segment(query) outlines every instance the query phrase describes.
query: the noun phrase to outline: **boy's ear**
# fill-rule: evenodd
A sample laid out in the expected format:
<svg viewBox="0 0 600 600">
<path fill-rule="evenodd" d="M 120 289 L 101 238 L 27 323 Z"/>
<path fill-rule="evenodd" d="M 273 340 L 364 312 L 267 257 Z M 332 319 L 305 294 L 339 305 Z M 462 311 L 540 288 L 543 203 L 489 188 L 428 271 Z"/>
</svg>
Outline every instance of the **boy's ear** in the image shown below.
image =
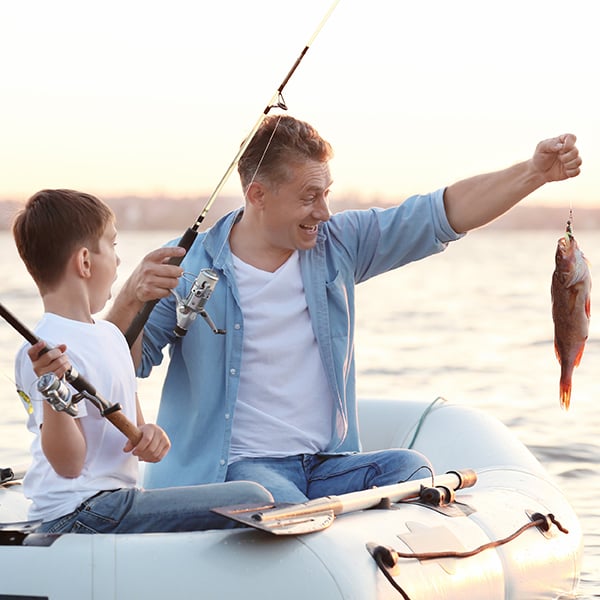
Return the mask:
<svg viewBox="0 0 600 600">
<path fill-rule="evenodd" d="M 79 276 L 83 278 L 89 278 L 91 275 L 91 261 L 90 252 L 87 247 L 82 247 L 74 254 L 73 259 L 75 267 Z"/>
</svg>

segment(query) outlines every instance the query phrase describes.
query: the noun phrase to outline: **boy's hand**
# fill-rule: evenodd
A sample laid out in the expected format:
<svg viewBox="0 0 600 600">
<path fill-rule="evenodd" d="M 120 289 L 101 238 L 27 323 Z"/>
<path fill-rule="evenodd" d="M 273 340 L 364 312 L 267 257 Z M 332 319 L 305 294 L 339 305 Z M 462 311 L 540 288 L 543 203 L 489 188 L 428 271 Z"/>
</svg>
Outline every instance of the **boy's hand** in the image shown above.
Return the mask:
<svg viewBox="0 0 600 600">
<path fill-rule="evenodd" d="M 66 372 L 72 367 L 65 353 L 67 346 L 62 344 L 43 353 L 39 354 L 48 346 L 42 339 L 28 349 L 28 355 L 32 363 L 33 369 L 36 375 L 40 377 L 45 374 L 52 372 L 59 378 L 63 377 Z"/>
<path fill-rule="evenodd" d="M 124 452 L 132 452 L 140 461 L 156 463 L 162 460 L 169 450 L 171 446 L 169 438 L 164 430 L 157 425 L 153 424 L 145 424 L 138 427 L 142 433 L 142 438 L 135 448 L 129 440 L 123 449 Z"/>
</svg>

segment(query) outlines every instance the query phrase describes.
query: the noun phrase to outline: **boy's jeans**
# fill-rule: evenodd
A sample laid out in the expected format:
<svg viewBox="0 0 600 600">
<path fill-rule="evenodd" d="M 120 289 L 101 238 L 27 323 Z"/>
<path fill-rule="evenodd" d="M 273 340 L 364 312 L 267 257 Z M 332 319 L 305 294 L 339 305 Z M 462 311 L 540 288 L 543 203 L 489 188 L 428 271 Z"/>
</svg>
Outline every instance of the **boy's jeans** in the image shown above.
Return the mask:
<svg viewBox="0 0 600 600">
<path fill-rule="evenodd" d="M 37 530 L 41 532 L 58 533 L 134 533 L 188 531 L 229 528 L 239 526 L 236 522 L 211 512 L 211 508 L 240 504 L 263 505 L 272 503 L 272 496 L 259 485 L 251 482 L 241 481 L 237 482 L 147 490 L 128 488 L 100 492 L 85 501 L 73 512 L 49 522 L 44 522 Z"/>
</svg>

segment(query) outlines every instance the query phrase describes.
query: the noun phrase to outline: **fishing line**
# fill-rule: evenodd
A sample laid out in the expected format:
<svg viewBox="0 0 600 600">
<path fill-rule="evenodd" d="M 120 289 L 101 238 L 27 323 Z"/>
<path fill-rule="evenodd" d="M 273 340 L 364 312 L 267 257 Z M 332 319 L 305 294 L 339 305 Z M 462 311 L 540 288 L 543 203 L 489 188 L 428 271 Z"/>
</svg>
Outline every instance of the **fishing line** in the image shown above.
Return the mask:
<svg viewBox="0 0 600 600">
<path fill-rule="evenodd" d="M 569 218 L 567 222 L 566 231 L 566 233 L 569 239 L 573 238 L 573 231 L 572 227 L 573 223 L 573 199 L 571 195 L 569 198 Z"/>
<path fill-rule="evenodd" d="M 223 187 L 236 166 L 241 156 L 250 144 L 254 136 L 265 118 L 272 108 L 278 108 L 282 110 L 287 110 L 287 106 L 283 97 L 283 91 L 299 65 L 333 12 L 340 0 L 334 0 L 314 32 L 272 97 L 247 136 L 242 143 L 230 164 L 207 201 L 201 212 L 192 226 L 188 228 L 177 245 L 188 251 L 197 236 L 199 228 Z M 134 318 L 125 334 L 128 345 L 131 347 L 139 335 L 158 300 L 145 302 L 143 307 Z M 169 260 L 169 264 L 179 265 L 184 257 L 174 257 Z"/>
<path fill-rule="evenodd" d="M 258 173 L 273 139 L 276 132 L 281 121 L 282 115 L 279 115 L 276 121 L 275 125 L 271 134 L 268 140 L 264 150 L 261 156 L 249 182 L 244 191 L 244 196 L 246 195 L 247 191 L 255 180 Z"/>
</svg>

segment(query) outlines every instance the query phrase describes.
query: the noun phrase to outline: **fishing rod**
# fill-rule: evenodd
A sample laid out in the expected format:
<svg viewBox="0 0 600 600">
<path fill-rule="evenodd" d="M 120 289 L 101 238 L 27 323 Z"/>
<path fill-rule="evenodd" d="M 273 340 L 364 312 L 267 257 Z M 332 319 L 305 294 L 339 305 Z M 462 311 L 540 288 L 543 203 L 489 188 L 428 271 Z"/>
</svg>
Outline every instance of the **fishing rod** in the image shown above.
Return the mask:
<svg viewBox="0 0 600 600">
<path fill-rule="evenodd" d="M 287 74 L 271 98 L 251 130 L 242 143 L 230 164 L 212 193 L 193 225 L 187 229 L 177 245 L 188 251 L 197 237 L 199 228 L 220 192 L 236 166 L 241 156 L 250 144 L 260 126 L 272 108 L 288 109 L 283 97 L 283 91 L 314 41 L 336 7 L 340 0 L 335 0 L 332 4 Z M 141 332 L 154 307 L 158 303 L 158 299 L 145 303 L 141 310 L 137 313 L 125 334 L 127 342 L 130 348 Z M 195 296 L 191 292 L 187 298 L 180 302 L 180 308 L 187 314 L 195 313 L 193 303 Z M 172 257 L 168 263 L 173 265 L 179 265 L 184 257 Z M 175 333 L 180 336 L 185 333 L 185 329 L 179 324 Z M 209 323 L 216 334 L 225 332 L 216 328 Z M 210 277 L 216 277 L 215 272 L 211 271 Z"/>
<path fill-rule="evenodd" d="M 53 373 L 48 373 L 39 378 L 37 384 L 38 390 L 56 411 L 63 412 L 75 416 L 78 412 L 77 403 L 84 398 L 93 403 L 98 409 L 102 416 L 106 418 L 130 440 L 135 447 L 141 439 L 142 434 L 138 427 L 125 416 L 119 403 L 111 404 L 99 394 L 92 384 L 87 381 L 72 365 L 65 374 L 65 378 L 71 386 L 79 392 L 74 397 L 63 381 Z M 0 315 L 33 346 L 41 340 L 11 313 L 4 305 L 0 302 Z M 46 345 L 41 351 L 40 355 L 48 352 L 51 348 Z"/>
</svg>

